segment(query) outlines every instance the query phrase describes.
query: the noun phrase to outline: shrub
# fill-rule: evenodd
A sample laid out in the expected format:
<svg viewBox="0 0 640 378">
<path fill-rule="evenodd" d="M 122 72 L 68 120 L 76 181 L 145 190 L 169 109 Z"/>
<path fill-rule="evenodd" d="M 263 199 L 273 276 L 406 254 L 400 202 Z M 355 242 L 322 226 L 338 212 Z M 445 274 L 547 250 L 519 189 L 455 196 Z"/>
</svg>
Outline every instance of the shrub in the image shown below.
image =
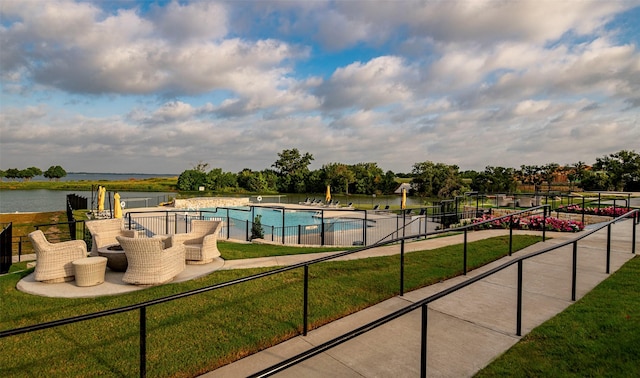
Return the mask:
<svg viewBox="0 0 640 378">
<path fill-rule="evenodd" d="M 553 217 L 545 217 L 543 223 L 543 216 L 531 216 L 527 217 L 513 217 L 513 229 L 534 230 L 542 231 L 543 227 L 548 231 L 567 232 L 577 232 L 584 229 L 584 225 L 582 222 L 571 220 L 564 220 Z M 480 223 L 486 221 L 491 221 L 478 226 L 476 229 L 492 229 L 499 228 L 508 229 L 510 226 L 510 222 L 509 218 L 495 219 L 489 215 L 484 215 L 483 217 L 475 218 L 471 220 L 470 224 Z"/>
</svg>

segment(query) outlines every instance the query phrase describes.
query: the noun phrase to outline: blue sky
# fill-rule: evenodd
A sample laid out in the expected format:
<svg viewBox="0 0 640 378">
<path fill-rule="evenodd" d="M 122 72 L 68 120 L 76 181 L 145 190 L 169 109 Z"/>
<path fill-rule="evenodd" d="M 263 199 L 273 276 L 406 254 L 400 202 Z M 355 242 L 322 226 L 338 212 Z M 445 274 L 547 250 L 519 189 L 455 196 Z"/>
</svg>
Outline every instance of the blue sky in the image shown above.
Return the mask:
<svg viewBox="0 0 640 378">
<path fill-rule="evenodd" d="M 61 165 L 68 171 L 160 173 L 179 173 L 201 162 L 232 172 L 270 168 L 281 150 L 294 148 L 313 154 L 312 170 L 329 163 L 376 162 L 382 169 L 409 173 L 414 163 L 429 161 L 457 165 L 462 169 L 482 170 L 487 166 L 519 167 L 524 164 L 595 162 L 596 158 L 625 149 L 640 151 L 640 1 L 538 0 L 503 1 L 487 0 L 449 1 L 131 1 L 3 0 L 0 4 L 0 169 Z"/>
</svg>

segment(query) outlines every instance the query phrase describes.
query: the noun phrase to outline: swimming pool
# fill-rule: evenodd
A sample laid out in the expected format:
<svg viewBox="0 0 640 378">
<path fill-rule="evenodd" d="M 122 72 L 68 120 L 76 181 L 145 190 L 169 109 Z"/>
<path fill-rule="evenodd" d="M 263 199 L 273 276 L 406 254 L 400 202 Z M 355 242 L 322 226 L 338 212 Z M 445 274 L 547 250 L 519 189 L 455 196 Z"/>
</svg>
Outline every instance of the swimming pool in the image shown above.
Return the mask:
<svg viewBox="0 0 640 378">
<path fill-rule="evenodd" d="M 272 227 L 282 227 L 284 222 L 284 227 L 301 226 L 308 226 L 321 225 L 323 221 L 320 210 L 308 210 L 273 208 L 257 206 L 251 207 L 225 208 L 205 208 L 201 209 L 205 218 L 226 218 L 228 209 L 228 217 L 236 220 L 253 222 L 256 216 L 261 215 L 261 225 Z M 335 230 L 344 230 L 362 227 L 362 220 L 349 219 L 343 218 L 324 218 L 324 224 L 332 224 Z"/>
</svg>

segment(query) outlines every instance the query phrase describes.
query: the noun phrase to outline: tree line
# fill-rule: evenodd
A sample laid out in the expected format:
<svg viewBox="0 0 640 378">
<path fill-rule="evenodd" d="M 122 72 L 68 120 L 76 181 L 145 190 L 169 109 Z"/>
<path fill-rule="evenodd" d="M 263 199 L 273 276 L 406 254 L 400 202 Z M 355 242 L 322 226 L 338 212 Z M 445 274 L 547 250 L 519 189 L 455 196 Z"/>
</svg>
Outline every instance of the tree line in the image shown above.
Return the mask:
<svg viewBox="0 0 640 378">
<path fill-rule="evenodd" d="M 450 198 L 468 191 L 477 191 L 483 193 L 512 193 L 517 191 L 520 185 L 527 185 L 535 191 L 549 191 L 562 175 L 566 180 L 569 191 L 579 189 L 590 191 L 616 190 L 621 191 L 640 191 L 640 155 L 634 151 L 624 150 L 598 158 L 591 166 L 582 161 L 562 166 L 556 163 L 541 165 L 522 165 L 518 168 L 487 166 L 484 171 L 460 171 L 458 166 L 428 161 L 414 163 L 410 173 L 397 173 L 385 171 L 374 162 L 351 164 L 333 162 L 325 164 L 319 169 L 310 171 L 309 166 L 314 159 L 312 154 L 293 148 L 278 153 L 278 158 L 269 168 L 257 171 L 246 168 L 237 173 L 226 172 L 219 168 L 208 169 L 208 164 L 200 162 L 196 166 L 181 173 L 177 182 L 177 189 L 181 191 L 197 191 L 201 188 L 210 192 L 229 193 L 323 193 L 328 184 L 334 193 L 374 195 L 393 194 L 401 181 L 411 183 L 409 194 L 427 198 Z M 68 174 L 61 166 L 55 165 L 43 172 L 37 167 L 0 170 L 0 178 L 28 181 L 41 175 L 50 180 L 58 180 Z"/>
<path fill-rule="evenodd" d="M 410 194 L 422 197 L 450 198 L 468 191 L 476 191 L 484 193 L 517 192 L 519 184 L 532 186 L 535 192 L 549 190 L 560 176 L 565 176 L 569 191 L 578 189 L 594 191 L 601 190 L 640 191 L 640 155 L 633 151 L 624 150 L 599 158 L 590 166 L 581 161 L 563 166 L 556 163 L 541 165 L 521 165 L 519 169 L 515 168 L 487 166 L 484 171 L 460 171 L 458 166 L 428 161 L 415 163 L 410 173 L 396 173 L 382 170 L 375 162 L 352 164 L 328 163 L 316 170 L 310 170 L 309 166 L 314 159 L 311 153 L 301 153 L 297 148 L 283 150 L 270 168 L 257 171 L 246 168 L 237 173 L 225 172 L 220 168 L 208 170 L 208 164 L 200 162 L 194 167 L 181 173 L 178 179 L 177 186 L 180 191 L 197 191 L 201 189 L 216 192 L 295 193 L 322 193 L 329 184 L 334 193 L 353 194 L 391 194 L 398 188 L 400 177 L 411 183 Z"/>
<path fill-rule="evenodd" d="M 67 172 L 60 166 L 58 165 L 56 166 L 51 166 L 44 172 L 40 169 L 36 167 L 31 167 L 24 169 L 11 168 L 6 170 L 0 170 L 0 178 L 6 178 L 11 180 L 15 180 L 30 181 L 34 177 L 41 175 L 48 179 L 57 181 L 61 178 L 66 176 Z"/>
</svg>

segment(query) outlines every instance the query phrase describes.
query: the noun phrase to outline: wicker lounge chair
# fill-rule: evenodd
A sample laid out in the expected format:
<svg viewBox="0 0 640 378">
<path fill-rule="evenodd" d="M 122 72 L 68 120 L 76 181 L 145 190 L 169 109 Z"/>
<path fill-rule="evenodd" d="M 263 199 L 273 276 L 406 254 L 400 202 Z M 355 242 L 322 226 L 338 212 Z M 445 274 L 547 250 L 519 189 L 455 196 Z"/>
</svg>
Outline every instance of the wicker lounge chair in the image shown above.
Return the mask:
<svg viewBox="0 0 640 378">
<path fill-rule="evenodd" d="M 204 264 L 212 262 L 215 258 L 221 256 L 217 246 L 217 238 L 223 223 L 220 221 L 196 220 L 191 220 L 191 232 L 171 235 L 168 246 L 172 246 L 178 244 L 184 244 L 186 252 L 186 264 Z"/>
<path fill-rule="evenodd" d="M 138 285 L 155 285 L 165 283 L 171 281 L 181 272 L 185 269 L 185 249 L 183 245 L 176 245 L 172 247 L 164 249 L 164 243 L 162 239 L 158 238 L 134 238 L 119 236 L 115 237 L 122 247 L 127 257 L 128 265 L 127 269 L 122 279 L 125 282 Z"/>
<path fill-rule="evenodd" d="M 98 249 L 113 244 L 118 244 L 116 237 L 118 236 L 131 237 L 137 237 L 137 230 L 126 230 L 123 228 L 124 222 L 122 218 L 114 218 L 111 219 L 87 221 L 86 225 L 92 236 L 92 243 L 91 256 L 98 256 Z"/>
<path fill-rule="evenodd" d="M 56 243 L 50 243 L 41 230 L 32 231 L 28 236 L 31 241 L 36 254 L 35 280 L 47 283 L 52 283 L 65 282 L 73 280 L 75 275 L 72 263 L 75 260 L 82 259 L 87 257 L 87 248 L 86 243 L 82 240 L 74 240 Z"/>
</svg>

